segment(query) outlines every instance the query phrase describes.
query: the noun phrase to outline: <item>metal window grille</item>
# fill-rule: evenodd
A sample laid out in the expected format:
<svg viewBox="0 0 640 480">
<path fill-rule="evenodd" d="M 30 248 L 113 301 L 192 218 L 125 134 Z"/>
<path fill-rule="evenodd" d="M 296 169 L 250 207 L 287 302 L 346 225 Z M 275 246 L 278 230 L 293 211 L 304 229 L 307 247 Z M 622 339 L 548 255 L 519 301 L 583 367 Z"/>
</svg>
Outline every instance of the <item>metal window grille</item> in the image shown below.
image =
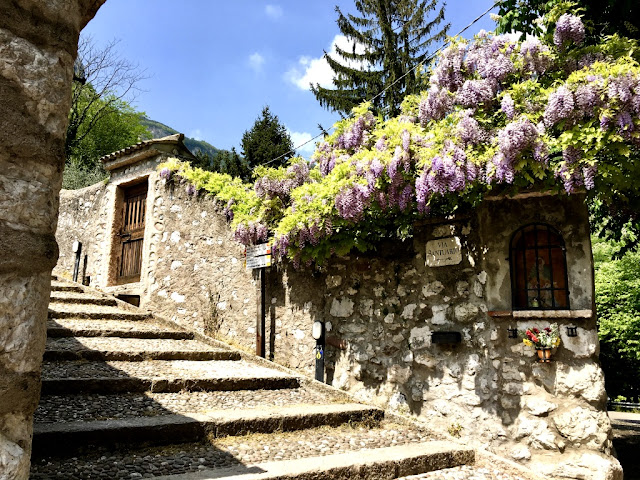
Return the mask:
<svg viewBox="0 0 640 480">
<path fill-rule="evenodd" d="M 544 224 L 532 224 L 523 227 L 516 231 L 512 237 L 510 249 L 510 262 L 512 293 L 512 305 L 514 310 L 557 309 L 569 309 L 569 294 L 565 245 L 561 234 L 551 226 Z"/>
</svg>

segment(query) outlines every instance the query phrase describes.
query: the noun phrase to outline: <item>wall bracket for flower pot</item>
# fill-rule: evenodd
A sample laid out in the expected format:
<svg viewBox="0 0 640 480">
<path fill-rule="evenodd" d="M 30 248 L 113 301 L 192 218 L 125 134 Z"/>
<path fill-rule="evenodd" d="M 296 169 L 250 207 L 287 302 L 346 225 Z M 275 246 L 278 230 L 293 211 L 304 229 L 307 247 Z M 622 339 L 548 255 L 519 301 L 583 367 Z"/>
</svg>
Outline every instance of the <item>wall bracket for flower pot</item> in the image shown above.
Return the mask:
<svg viewBox="0 0 640 480">
<path fill-rule="evenodd" d="M 432 332 L 431 337 L 432 344 L 454 344 L 461 343 L 462 337 L 460 332 L 446 331 L 441 331 L 439 332 Z"/>
</svg>

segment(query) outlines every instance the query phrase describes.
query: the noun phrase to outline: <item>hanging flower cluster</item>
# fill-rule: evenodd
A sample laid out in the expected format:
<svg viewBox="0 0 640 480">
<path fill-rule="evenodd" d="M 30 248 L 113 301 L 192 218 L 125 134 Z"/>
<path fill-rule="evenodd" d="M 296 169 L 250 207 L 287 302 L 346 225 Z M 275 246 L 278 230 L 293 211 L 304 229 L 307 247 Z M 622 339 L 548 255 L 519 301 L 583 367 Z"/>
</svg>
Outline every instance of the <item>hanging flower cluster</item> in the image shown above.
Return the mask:
<svg viewBox="0 0 640 480">
<path fill-rule="evenodd" d="M 511 35 L 478 34 L 473 41 L 454 40 L 431 70 L 425 93 L 404 99 L 401 116 L 384 120 L 371 114 L 368 103 L 354 109 L 353 116 L 337 123 L 332 134 L 319 143 L 311 164 L 296 158 L 288 167 L 256 169 L 254 187 L 233 184 L 229 189 L 220 187 L 220 181 L 202 180 L 194 186 L 216 185 L 212 194 L 225 204 L 224 211 L 234 226 L 237 240 L 247 245 L 272 239 L 277 255 L 292 259 L 296 266 L 322 261 L 335 253 L 343 254 L 354 248 L 368 249 L 376 238 L 406 234 L 419 216 L 448 214 L 462 203 L 475 203 L 485 191 L 504 185 L 524 189 L 535 184 L 556 185 L 568 193 L 597 188 L 599 176 L 607 173 L 616 159 L 628 157 L 631 146 L 640 146 L 640 66 L 633 56 L 635 45 L 629 40 L 611 36 L 598 46 L 583 47 L 584 27 L 579 17 L 567 13 L 558 18 L 552 42 L 529 36 L 521 41 Z M 167 168 L 188 179 L 190 174 L 184 167 L 161 165 L 161 176 L 168 178 Z"/>
</svg>

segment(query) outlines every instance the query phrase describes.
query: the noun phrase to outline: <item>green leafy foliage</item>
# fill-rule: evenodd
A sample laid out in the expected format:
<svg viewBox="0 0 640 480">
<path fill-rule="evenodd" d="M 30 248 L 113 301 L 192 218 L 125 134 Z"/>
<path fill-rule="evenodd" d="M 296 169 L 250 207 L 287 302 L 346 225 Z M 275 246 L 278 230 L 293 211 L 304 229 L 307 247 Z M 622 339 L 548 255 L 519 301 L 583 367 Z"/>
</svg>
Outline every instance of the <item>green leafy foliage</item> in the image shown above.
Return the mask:
<svg viewBox="0 0 640 480">
<path fill-rule="evenodd" d="M 112 42 L 101 48 L 96 48 L 91 39 L 83 36 L 79 42 L 77 59 L 74 68 L 74 79 L 71 95 L 72 102 L 69 114 L 65 142 L 66 168 L 63 180 L 63 188 L 78 188 L 89 185 L 106 176 L 99 159 L 103 156 L 136 143 L 150 134 L 142 123 L 144 114 L 135 110 L 131 104 L 137 90 L 136 84 L 143 78 L 143 74 L 137 66 L 120 57 L 115 49 L 117 42 Z"/>
<path fill-rule="evenodd" d="M 77 102 L 73 107 L 84 111 L 83 119 L 77 126 L 73 135 L 69 132 L 67 136 L 65 172 L 63 180 L 63 188 L 73 189 L 85 187 L 105 178 L 106 174 L 99 159 L 103 156 L 134 144 L 138 142 L 142 136 L 148 133 L 146 128 L 141 123 L 143 113 L 137 111 L 126 102 L 111 95 L 101 98 L 94 98 L 95 90 L 89 85 L 84 85 L 82 94 L 78 97 Z"/>
<path fill-rule="evenodd" d="M 147 134 L 147 129 L 140 123 L 144 114 L 137 111 L 125 101 L 110 95 L 97 99 L 93 98 L 94 92 L 92 88 L 85 86 L 84 91 L 78 102 L 78 108 L 87 110 L 85 118 L 78 127 L 75 139 L 67 145 L 68 157 L 73 159 L 88 167 L 93 165 L 102 156 L 134 144 L 138 142 L 142 135 Z"/>
<path fill-rule="evenodd" d="M 596 300 L 599 322 L 599 332 L 602 364 L 605 372 L 606 388 L 611 396 L 623 395 L 638 401 L 640 394 L 640 252 L 627 252 L 621 259 L 612 259 L 613 255 L 620 247 L 613 242 L 606 242 L 600 239 L 594 238 L 593 250 L 595 269 Z"/>
<path fill-rule="evenodd" d="M 530 38 L 520 42 L 505 36 L 479 35 L 472 41 L 457 39 L 442 54 L 430 71 L 429 91 L 405 97 L 399 116 L 386 119 L 367 102 L 353 109 L 352 116 L 335 124 L 333 133 L 319 143 L 310 165 L 296 158 L 286 166 L 255 168 L 253 189 L 244 183 L 237 199 L 231 190 L 207 187 L 208 181 L 195 184 L 224 202 L 233 221 L 237 240 L 247 245 L 272 239 L 276 255 L 292 260 L 295 265 L 321 265 L 330 255 L 374 249 L 380 240 L 409 238 L 415 222 L 428 216 L 442 216 L 463 213 L 473 208 L 488 192 L 507 195 L 533 189 L 565 194 L 588 191 L 588 200 L 606 210 L 619 195 L 638 196 L 638 183 L 624 175 L 638 168 L 634 152 L 640 142 L 640 72 L 635 41 L 614 36 L 590 46 L 564 40 L 577 37 L 566 27 L 557 44 Z M 194 174 L 176 162 L 167 168 L 190 183 Z M 578 17 L 568 15 L 569 27 L 581 26 Z"/>
<path fill-rule="evenodd" d="M 616 34 L 631 38 L 640 39 L 640 3 L 633 0 L 581 0 L 577 2 L 569 2 L 561 0 L 500 0 L 498 4 L 498 13 L 499 17 L 496 31 L 500 33 L 517 32 L 539 35 L 544 33 L 543 23 L 539 20 L 544 16 L 554 11 L 565 11 L 571 8 L 579 7 L 587 32 L 587 42 L 594 44 L 599 42 L 603 36 Z"/>
<path fill-rule="evenodd" d="M 294 155 L 294 145 L 285 127 L 280 122 L 277 116 L 272 114 L 269 107 L 267 106 L 262 109 L 261 115 L 255 122 L 251 129 L 244 132 L 241 142 L 242 154 L 250 169 L 277 159 L 276 164 L 283 165 Z"/>
<path fill-rule="evenodd" d="M 405 95 L 418 93 L 422 85 L 416 67 L 425 62 L 432 46 L 444 40 L 449 27 L 449 23 L 436 30 L 444 19 L 444 6 L 438 6 L 438 0 L 366 0 L 354 2 L 360 16 L 345 14 L 336 6 L 338 15 L 337 24 L 342 34 L 353 43 L 352 48 L 344 49 L 336 46 L 337 59 L 325 52 L 325 58 L 336 75 L 333 81 L 335 88 L 326 88 L 316 84 L 311 89 L 322 106 L 347 115 L 355 107 L 366 100 L 373 99 L 373 108 L 376 113 L 385 111 L 386 116 L 395 116 L 399 113 L 402 100 Z"/>
</svg>

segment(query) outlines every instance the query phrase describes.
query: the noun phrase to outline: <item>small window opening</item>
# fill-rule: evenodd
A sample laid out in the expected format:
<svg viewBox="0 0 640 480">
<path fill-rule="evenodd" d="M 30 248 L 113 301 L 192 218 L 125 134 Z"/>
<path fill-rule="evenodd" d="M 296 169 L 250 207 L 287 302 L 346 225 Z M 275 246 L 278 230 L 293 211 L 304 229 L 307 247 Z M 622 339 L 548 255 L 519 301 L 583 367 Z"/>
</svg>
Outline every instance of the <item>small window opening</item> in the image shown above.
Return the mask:
<svg viewBox="0 0 640 480">
<path fill-rule="evenodd" d="M 516 231 L 511 240 L 510 261 L 513 309 L 519 310 L 550 309 L 569 309 L 569 293 L 566 260 L 566 251 L 564 241 L 560 233 L 551 226 L 543 224 L 531 224 Z"/>
<path fill-rule="evenodd" d="M 139 295 L 119 294 L 115 296 L 117 298 L 136 307 L 140 307 L 140 297 Z"/>
</svg>

